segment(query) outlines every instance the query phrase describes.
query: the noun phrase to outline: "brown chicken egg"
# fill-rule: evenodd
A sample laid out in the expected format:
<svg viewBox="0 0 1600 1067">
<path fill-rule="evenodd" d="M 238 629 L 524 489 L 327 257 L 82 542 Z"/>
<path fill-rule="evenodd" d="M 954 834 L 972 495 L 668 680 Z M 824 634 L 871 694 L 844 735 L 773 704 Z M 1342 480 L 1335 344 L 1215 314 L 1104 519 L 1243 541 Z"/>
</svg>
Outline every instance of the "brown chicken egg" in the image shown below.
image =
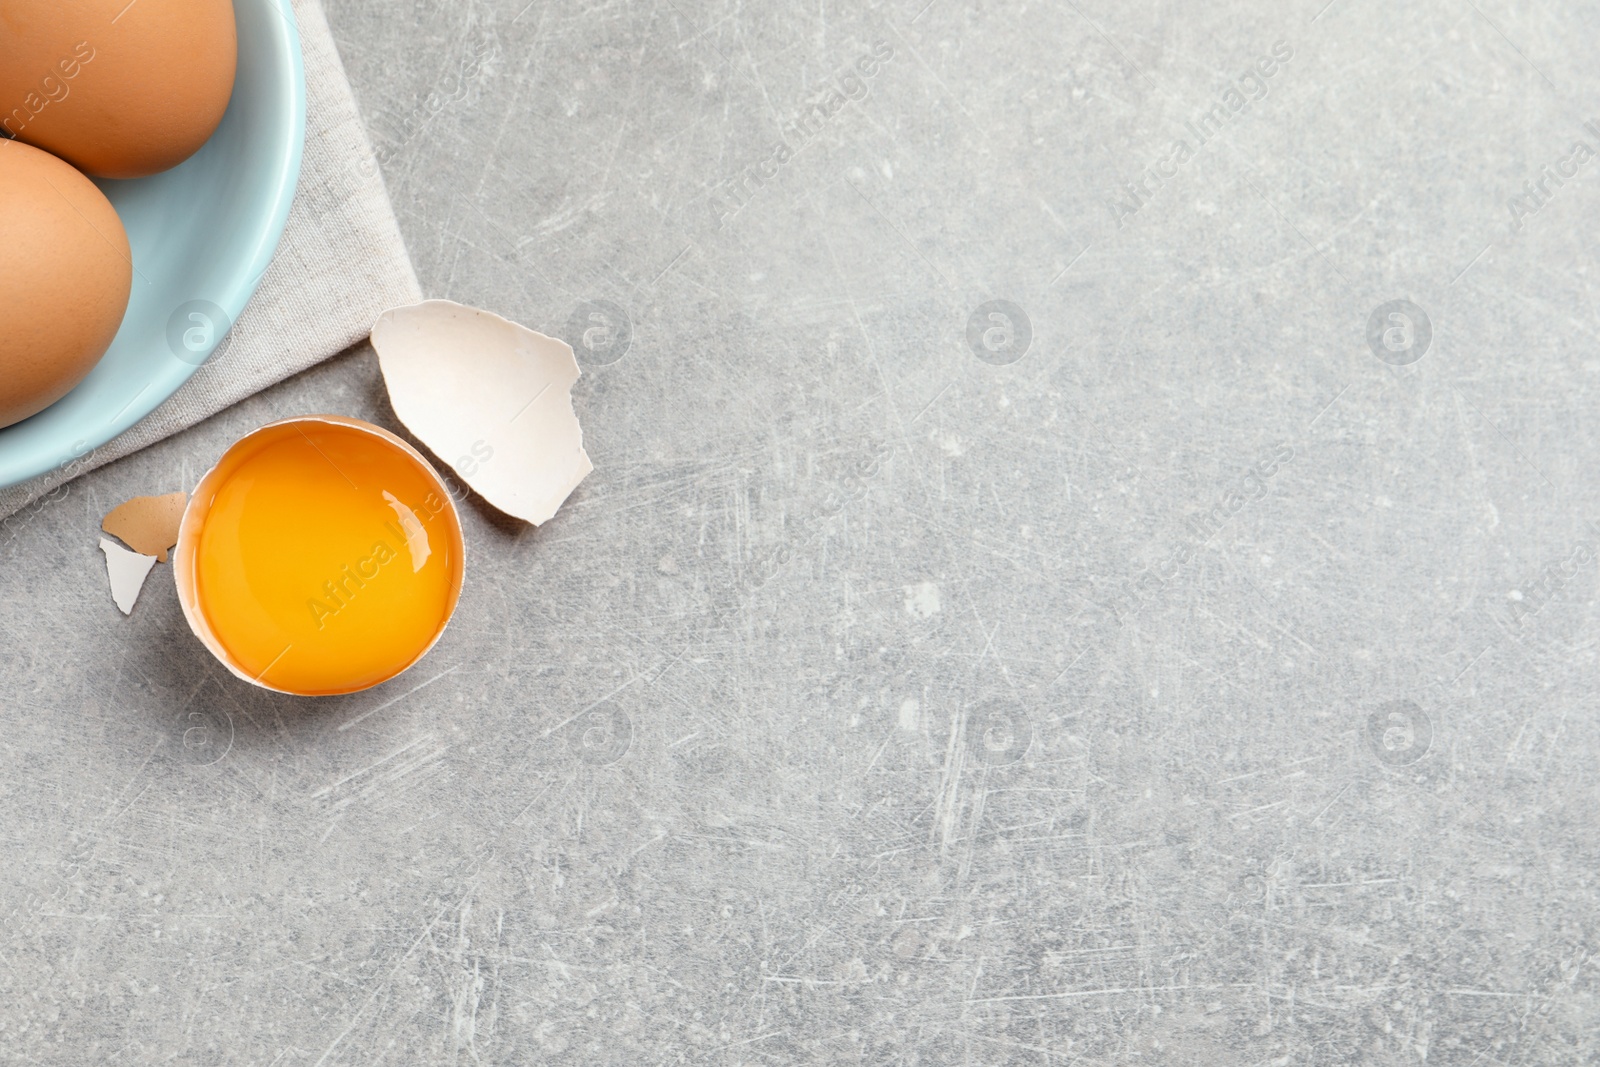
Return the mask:
<svg viewBox="0 0 1600 1067">
<path fill-rule="evenodd" d="M 220 124 L 232 94 L 238 58 L 233 0 L 0 0 L 0 126 L 9 136 L 53 153 L 91 175 L 109 178 L 138 178 L 174 167 L 198 151 Z"/>
<path fill-rule="evenodd" d="M 0 428 L 16 423 L 56 402 L 89 373 L 107 350 L 121 324 L 130 296 L 133 270 L 128 239 L 114 207 L 90 180 L 59 158 L 24 144 L 0 139 L 0 212 L 5 240 L 0 241 L 0 379 Z"/>
</svg>

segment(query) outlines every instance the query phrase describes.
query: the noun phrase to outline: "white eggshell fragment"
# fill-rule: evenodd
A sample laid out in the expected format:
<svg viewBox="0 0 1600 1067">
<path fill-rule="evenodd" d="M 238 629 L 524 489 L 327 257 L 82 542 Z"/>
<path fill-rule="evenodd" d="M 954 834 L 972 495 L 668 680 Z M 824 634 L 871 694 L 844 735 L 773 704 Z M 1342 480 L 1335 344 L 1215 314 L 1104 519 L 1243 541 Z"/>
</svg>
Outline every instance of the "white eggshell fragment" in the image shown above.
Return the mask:
<svg viewBox="0 0 1600 1067">
<path fill-rule="evenodd" d="M 157 557 L 136 553 L 102 537 L 99 545 L 106 558 L 109 579 L 114 600 L 124 615 L 130 615 L 147 577 L 157 561 Z"/>
<path fill-rule="evenodd" d="M 582 433 L 569 393 L 581 373 L 570 345 L 488 312 L 440 299 L 383 312 L 370 333 L 394 409 L 400 420 L 467 484 L 497 509 L 536 525 L 546 522 L 593 467 L 583 448 Z"/>
</svg>

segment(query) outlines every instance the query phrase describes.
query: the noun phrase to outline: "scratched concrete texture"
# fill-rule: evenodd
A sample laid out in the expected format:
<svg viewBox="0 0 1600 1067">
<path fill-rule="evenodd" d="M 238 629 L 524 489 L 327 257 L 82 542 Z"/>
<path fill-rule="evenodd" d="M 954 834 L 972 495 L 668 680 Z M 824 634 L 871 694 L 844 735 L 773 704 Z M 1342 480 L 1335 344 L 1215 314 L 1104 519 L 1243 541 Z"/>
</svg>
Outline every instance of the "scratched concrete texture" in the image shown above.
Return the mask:
<svg viewBox="0 0 1600 1067">
<path fill-rule="evenodd" d="M 1185 1 L 328 0 L 330 17 L 425 289 L 570 338 L 586 370 L 574 394 L 596 469 L 552 522 L 533 530 L 468 503 L 469 579 L 455 624 L 425 662 L 379 690 L 313 703 L 239 684 L 190 637 L 163 567 L 129 619 L 113 607 L 96 543 L 99 517 L 127 496 L 186 488 L 240 434 L 277 416 L 331 410 L 397 427 L 370 349 L 359 349 L 79 483 L 1 526 L 0 1063 L 202 1064 L 1575 1065 L 1600 1056 L 1600 728 L 1595 713 L 1600 438 L 1594 219 L 1600 191 L 1600 3 L 1514 0 Z"/>
</svg>

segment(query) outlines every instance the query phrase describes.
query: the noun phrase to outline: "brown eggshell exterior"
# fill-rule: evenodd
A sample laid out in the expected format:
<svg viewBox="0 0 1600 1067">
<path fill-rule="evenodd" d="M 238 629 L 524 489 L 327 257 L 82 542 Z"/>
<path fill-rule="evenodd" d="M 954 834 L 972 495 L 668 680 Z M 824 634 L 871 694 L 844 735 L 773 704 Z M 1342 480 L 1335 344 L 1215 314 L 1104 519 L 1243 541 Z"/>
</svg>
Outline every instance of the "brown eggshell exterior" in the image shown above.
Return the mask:
<svg viewBox="0 0 1600 1067">
<path fill-rule="evenodd" d="M 198 151 L 220 124 L 233 90 L 237 63 L 236 28 L 232 0 L 108 0 L 0 0 L 0 122 L 16 139 L 47 150 L 95 177 L 138 178 L 174 167 Z"/>
<path fill-rule="evenodd" d="M 43 151 L 16 142 L 0 141 L 0 346 L 0 428 L 18 422 L 60 399 L 88 374 L 108 349 L 124 317 L 131 292 L 132 266 L 128 239 L 114 207 L 91 181 L 69 165 Z"/>
</svg>

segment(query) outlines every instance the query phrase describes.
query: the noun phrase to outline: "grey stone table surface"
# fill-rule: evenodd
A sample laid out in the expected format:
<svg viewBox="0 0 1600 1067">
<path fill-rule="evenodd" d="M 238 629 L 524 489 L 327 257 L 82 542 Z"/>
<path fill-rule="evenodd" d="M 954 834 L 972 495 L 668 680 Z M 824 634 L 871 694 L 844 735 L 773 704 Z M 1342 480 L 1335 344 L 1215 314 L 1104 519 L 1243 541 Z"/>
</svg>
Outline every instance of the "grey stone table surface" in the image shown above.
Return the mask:
<svg viewBox="0 0 1600 1067">
<path fill-rule="evenodd" d="M 980 1 L 329 0 L 330 17 L 425 289 L 574 339 L 586 370 L 574 396 L 596 469 L 552 522 L 533 530 L 468 504 L 469 576 L 456 622 L 425 662 L 377 691 L 317 702 L 282 699 L 235 682 L 189 636 L 163 567 L 129 619 L 112 606 L 95 540 L 99 516 L 129 495 L 185 489 L 236 436 L 276 416 L 332 410 L 395 426 L 371 350 L 352 351 L 1 524 L 0 1062 L 64 1064 L 1578 1064 L 1600 1047 L 1600 730 L 1596 714 L 1600 406 L 1595 218 L 1600 199 L 1600 4 L 1491 0 Z"/>
</svg>

